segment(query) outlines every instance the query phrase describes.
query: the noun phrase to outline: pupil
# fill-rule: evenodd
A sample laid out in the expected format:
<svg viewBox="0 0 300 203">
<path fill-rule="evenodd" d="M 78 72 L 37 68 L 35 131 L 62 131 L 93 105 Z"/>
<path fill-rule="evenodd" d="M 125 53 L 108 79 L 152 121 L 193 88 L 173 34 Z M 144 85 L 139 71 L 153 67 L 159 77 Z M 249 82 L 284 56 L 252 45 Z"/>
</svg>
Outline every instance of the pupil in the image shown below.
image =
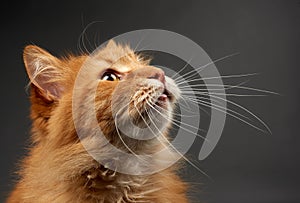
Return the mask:
<svg viewBox="0 0 300 203">
<path fill-rule="evenodd" d="M 110 74 L 109 73 L 108 78 L 107 80 L 112 81 L 114 81 L 114 77 L 113 79 L 112 74 Z"/>
</svg>

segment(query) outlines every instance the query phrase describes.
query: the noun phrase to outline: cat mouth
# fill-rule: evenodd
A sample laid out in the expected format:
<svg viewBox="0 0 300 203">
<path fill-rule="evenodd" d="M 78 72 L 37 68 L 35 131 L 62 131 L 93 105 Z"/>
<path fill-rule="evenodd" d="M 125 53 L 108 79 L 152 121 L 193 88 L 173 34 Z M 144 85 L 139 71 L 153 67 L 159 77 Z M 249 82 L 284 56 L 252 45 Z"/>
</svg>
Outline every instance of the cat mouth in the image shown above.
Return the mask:
<svg viewBox="0 0 300 203">
<path fill-rule="evenodd" d="M 161 118 L 166 116 L 165 114 L 168 110 L 170 101 L 172 98 L 171 94 L 166 90 L 158 96 L 155 101 L 150 103 L 151 102 L 147 103 L 143 109 L 137 109 L 137 113 L 132 114 L 136 116 L 131 117 L 133 124 L 139 127 L 140 128 L 147 128 L 151 126 L 153 122 L 155 122 Z M 159 125 L 157 124 L 156 124 L 154 125 Z"/>
<path fill-rule="evenodd" d="M 160 117 L 164 117 L 167 116 L 168 112 L 170 111 L 171 105 L 174 102 L 175 98 L 174 94 L 173 94 L 164 86 L 159 86 L 161 87 L 154 88 L 150 90 L 151 89 L 145 89 L 148 91 L 144 92 L 139 92 L 137 96 L 130 102 L 129 108 L 130 118 L 134 124 L 142 128 L 146 127 L 150 125 L 151 121 L 159 119 Z"/>
<path fill-rule="evenodd" d="M 155 103 L 155 105 L 157 105 L 161 107 L 165 106 L 167 102 L 172 101 L 173 99 L 173 97 L 171 93 L 165 88 L 162 94 L 159 96 L 158 97 Z"/>
</svg>

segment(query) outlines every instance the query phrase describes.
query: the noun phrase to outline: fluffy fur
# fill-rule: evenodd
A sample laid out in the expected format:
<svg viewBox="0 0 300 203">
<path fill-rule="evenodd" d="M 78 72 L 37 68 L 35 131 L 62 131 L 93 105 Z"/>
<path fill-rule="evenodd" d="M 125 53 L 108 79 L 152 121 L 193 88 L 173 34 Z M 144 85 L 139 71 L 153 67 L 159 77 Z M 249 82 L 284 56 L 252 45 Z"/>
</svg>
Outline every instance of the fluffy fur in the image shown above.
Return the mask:
<svg viewBox="0 0 300 203">
<path fill-rule="evenodd" d="M 72 112 L 72 100 L 75 80 L 81 67 L 87 60 L 91 61 L 91 68 L 85 73 L 85 77 L 94 82 L 90 83 L 81 80 L 79 91 L 79 102 L 83 105 L 77 112 L 82 114 L 79 121 L 82 125 L 89 120 L 88 109 L 96 109 L 98 122 L 104 134 L 113 145 L 127 152 L 129 148 L 137 154 L 143 154 L 154 153 L 164 147 L 164 141 L 155 138 L 147 141 L 136 140 L 122 135 L 126 145 L 120 141 L 112 114 L 111 105 L 113 94 L 116 90 L 119 102 L 115 108 L 120 108 L 124 106 L 122 98 L 128 97 L 129 102 L 129 115 L 121 114 L 121 125 L 126 126 L 127 121 L 131 119 L 138 125 L 146 125 L 149 120 L 149 116 L 143 120 L 140 114 L 147 106 L 147 102 L 155 102 L 163 92 L 165 88 L 171 92 L 168 102 L 158 109 L 160 113 L 170 118 L 174 104 L 180 93 L 171 79 L 164 76 L 161 70 L 149 65 L 149 61 L 145 60 L 127 47 L 118 45 L 112 41 L 92 57 L 86 55 L 74 56 L 58 59 L 42 49 L 35 46 L 27 46 L 24 51 L 24 63 L 31 82 L 31 111 L 32 127 L 31 136 L 32 144 L 27 157 L 23 160 L 19 172 L 20 178 L 6 203 L 28 203 L 49 202 L 53 203 L 72 202 L 101 202 L 105 203 L 120 202 L 153 202 L 157 203 L 178 202 L 182 203 L 187 202 L 186 193 L 186 185 L 176 174 L 177 167 L 173 166 L 156 173 L 148 175 L 130 175 L 119 173 L 100 164 L 86 151 L 82 144 L 84 141 L 91 149 L 99 147 L 93 141 L 93 136 L 88 136 L 80 141 L 75 130 Z M 93 62 L 100 62 L 108 66 L 122 76 L 121 81 L 101 81 L 100 77 L 104 70 L 100 67 L 94 66 Z M 166 138 L 170 123 L 166 120 L 155 124 L 159 127 L 158 134 L 161 130 Z M 102 145 L 99 156 L 114 159 L 113 155 Z M 90 95 L 90 88 L 96 84 L 96 97 Z M 164 118 L 155 112 L 151 112 L 158 120 Z M 140 131 L 132 132 L 133 137 L 141 135 Z M 154 169 L 158 166 L 154 162 L 150 167 Z M 94 102 L 95 106 L 90 106 L 90 102 Z M 165 87 L 161 88 L 164 82 Z"/>
</svg>

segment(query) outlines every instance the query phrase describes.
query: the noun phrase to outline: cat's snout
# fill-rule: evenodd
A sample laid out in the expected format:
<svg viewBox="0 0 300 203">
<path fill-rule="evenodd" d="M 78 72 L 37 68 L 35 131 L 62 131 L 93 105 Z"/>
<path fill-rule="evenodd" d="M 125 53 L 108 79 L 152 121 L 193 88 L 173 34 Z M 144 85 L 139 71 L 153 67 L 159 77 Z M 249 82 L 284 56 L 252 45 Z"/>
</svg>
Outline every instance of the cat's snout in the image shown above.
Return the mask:
<svg viewBox="0 0 300 203">
<path fill-rule="evenodd" d="M 165 75 L 164 71 L 158 68 L 151 66 L 145 66 L 147 67 L 139 68 L 138 68 L 133 71 L 126 76 L 127 79 L 139 78 L 146 79 L 155 79 L 159 81 L 165 85 L 166 82 Z"/>
<path fill-rule="evenodd" d="M 163 71 L 159 69 L 158 69 L 154 71 L 153 71 L 150 76 L 146 77 L 149 79 L 156 79 L 163 83 L 164 85 L 165 83 L 165 75 L 164 71 Z"/>
</svg>

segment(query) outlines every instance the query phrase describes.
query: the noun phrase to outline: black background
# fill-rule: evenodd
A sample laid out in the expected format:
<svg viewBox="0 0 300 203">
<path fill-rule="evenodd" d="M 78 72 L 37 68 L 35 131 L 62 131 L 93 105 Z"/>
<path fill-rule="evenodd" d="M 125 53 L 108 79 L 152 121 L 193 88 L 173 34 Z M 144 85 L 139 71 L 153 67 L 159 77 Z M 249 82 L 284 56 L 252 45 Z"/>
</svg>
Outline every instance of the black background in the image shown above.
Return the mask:
<svg viewBox="0 0 300 203">
<path fill-rule="evenodd" d="M 1 4 L 1 82 L 0 89 L 1 95 L 0 146 L 1 162 L 0 175 L 1 202 L 3 202 L 8 192 L 12 188 L 16 163 L 25 155 L 30 130 L 28 93 L 24 90 L 28 81 L 22 62 L 22 50 L 26 44 L 35 44 L 45 48 L 57 56 L 69 51 L 79 53 L 78 41 L 83 29 L 90 23 L 95 21 L 86 34 L 92 43 L 100 44 L 110 38 L 128 31 L 148 28 L 169 30 L 184 35 L 199 44 L 213 60 L 237 52 L 241 54 L 216 64 L 222 75 L 246 73 L 261 73 L 251 79 L 246 85 L 278 92 L 281 96 L 256 97 L 232 99 L 249 109 L 264 120 L 272 130 L 272 135 L 263 133 L 232 118 L 228 118 L 222 137 L 216 148 L 208 158 L 198 164 L 213 180 L 209 179 L 189 165 L 182 172 L 183 177 L 195 187 L 189 194 L 195 202 L 201 201 L 223 203 L 285 203 L 300 202 L 299 123 L 299 102 L 300 96 L 299 73 L 300 1 L 118 1 L 82 1 L 78 3 L 70 1 L 7 1 Z"/>
</svg>

